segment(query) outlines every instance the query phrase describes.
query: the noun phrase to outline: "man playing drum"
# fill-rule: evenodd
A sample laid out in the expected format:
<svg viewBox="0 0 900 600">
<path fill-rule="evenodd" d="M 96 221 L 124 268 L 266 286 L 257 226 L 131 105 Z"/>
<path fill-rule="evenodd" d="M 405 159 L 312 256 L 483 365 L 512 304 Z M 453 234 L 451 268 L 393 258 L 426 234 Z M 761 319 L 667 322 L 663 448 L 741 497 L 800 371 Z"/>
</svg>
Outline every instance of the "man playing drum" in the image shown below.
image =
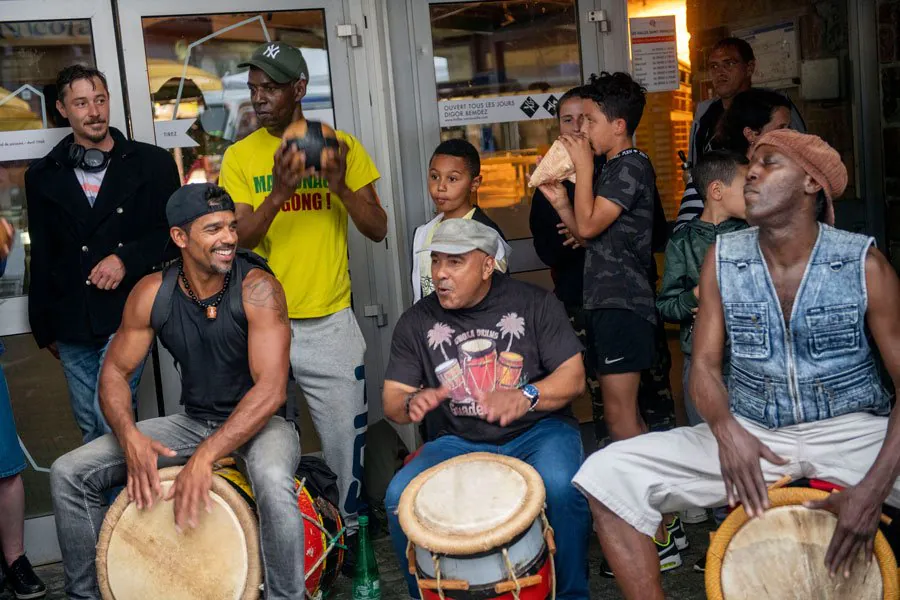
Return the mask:
<svg viewBox="0 0 900 600">
<path fill-rule="evenodd" d="M 275 414 L 285 401 L 289 359 L 290 329 L 283 290 L 263 261 L 254 255 L 236 252 L 238 241 L 233 201 L 224 190 L 208 183 L 182 187 L 171 196 L 166 209 L 171 239 L 181 249 L 181 259 L 163 272 L 144 277 L 129 296 L 121 325 L 112 342 L 100 376 L 100 404 L 113 432 L 59 458 L 51 468 L 51 489 L 69 599 L 98 598 L 95 564 L 95 545 L 103 516 L 102 501 L 105 491 L 126 484 L 128 496 L 138 509 L 148 509 L 162 499 L 157 467 L 187 462 L 167 495 L 174 500 L 175 523 L 179 530 L 196 527 L 209 507 L 214 462 L 233 453 L 248 476 L 257 503 L 267 599 L 295 599 L 304 597 L 304 556 L 303 527 L 294 489 L 294 475 L 300 459 L 299 434 L 293 425 Z M 155 333 L 173 355 L 182 372 L 182 402 L 186 413 L 134 423 L 128 379 L 149 351 Z"/>
<path fill-rule="evenodd" d="M 766 486 L 784 476 L 825 479 L 847 490 L 806 506 L 834 511 L 839 520 L 824 561 L 832 574 L 849 575 L 849 566 L 860 552 L 870 557 L 883 502 L 900 507 L 900 423 L 882 386 L 867 336 L 867 323 L 895 384 L 900 381 L 900 288 L 896 274 L 869 237 L 838 230 L 821 223 L 833 199 L 843 193 L 849 177 L 837 151 L 817 137 L 781 129 L 762 136 L 753 152 L 744 190 L 751 229 L 720 236 L 708 252 L 701 271 L 699 313 L 695 324 L 691 392 L 706 423 L 662 433 L 652 433 L 611 445 L 590 457 L 573 480 L 589 498 L 600 542 L 627 599 L 662 599 L 657 553 L 651 540 L 663 513 L 741 502 L 750 517 L 761 515 L 769 506 Z M 726 338 L 731 343 L 731 369 L 727 387 L 721 372 Z"/>
<path fill-rule="evenodd" d="M 448 459 L 473 452 L 491 452 L 523 460 L 539 471 L 546 489 L 547 515 L 556 537 L 557 599 L 588 598 L 587 559 L 590 519 L 586 501 L 569 482 L 583 460 L 581 437 L 569 405 L 585 388 L 580 346 L 560 302 L 547 292 L 494 271 L 494 258 L 500 239 L 494 229 L 472 220 L 454 219 L 439 225 L 430 245 L 434 291 L 403 314 L 395 328 L 384 390 L 385 415 L 396 423 L 425 422 L 427 442 L 416 457 L 393 477 L 385 497 L 394 549 L 407 574 L 407 541 L 396 516 L 401 493 L 418 474 Z M 420 598 L 414 577 L 408 576 L 410 596 Z M 491 489 L 491 481 L 483 482 L 486 491 Z"/>
</svg>

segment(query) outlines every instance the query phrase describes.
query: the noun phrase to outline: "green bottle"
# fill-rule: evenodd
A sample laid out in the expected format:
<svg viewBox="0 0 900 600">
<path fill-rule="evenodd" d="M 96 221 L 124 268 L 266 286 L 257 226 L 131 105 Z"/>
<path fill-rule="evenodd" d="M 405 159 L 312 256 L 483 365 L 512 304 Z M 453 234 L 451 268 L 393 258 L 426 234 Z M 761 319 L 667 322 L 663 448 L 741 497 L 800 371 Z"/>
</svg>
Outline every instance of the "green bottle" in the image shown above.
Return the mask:
<svg viewBox="0 0 900 600">
<path fill-rule="evenodd" d="M 352 589 L 352 600 L 381 600 L 381 595 L 379 574 L 373 546 L 369 537 L 367 516 L 360 516 L 358 521 L 359 527 L 358 536 L 357 561 L 354 574 Z"/>
</svg>

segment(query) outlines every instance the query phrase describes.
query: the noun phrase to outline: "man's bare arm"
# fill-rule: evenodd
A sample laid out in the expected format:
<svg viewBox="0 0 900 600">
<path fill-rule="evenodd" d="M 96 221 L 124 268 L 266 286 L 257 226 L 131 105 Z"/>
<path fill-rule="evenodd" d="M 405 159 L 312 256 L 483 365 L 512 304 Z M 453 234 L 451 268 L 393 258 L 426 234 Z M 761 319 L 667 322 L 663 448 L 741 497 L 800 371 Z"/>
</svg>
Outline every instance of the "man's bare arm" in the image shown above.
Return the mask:
<svg viewBox="0 0 900 600">
<path fill-rule="evenodd" d="M 102 412 L 119 441 L 123 444 L 129 434 L 136 430 L 132 406 L 132 393 L 129 383 L 131 376 L 148 354 L 155 335 L 150 323 L 150 317 L 153 304 L 162 281 L 161 274 L 156 273 L 141 279 L 128 296 L 124 309 L 120 327 L 110 342 L 99 378 L 99 401 Z"/>
<path fill-rule="evenodd" d="M 900 389 L 900 326 L 900 305 L 897 301 L 900 296 L 900 283 L 894 269 L 881 252 L 873 248 L 869 252 L 865 264 L 868 301 L 867 322 L 894 385 L 895 395 Z M 878 488 L 882 500 L 887 497 L 900 473 L 900 427 L 898 411 L 895 407 L 891 414 L 884 443 L 875 461 L 861 484 L 873 485 Z"/>
<path fill-rule="evenodd" d="M 703 299 L 694 324 L 693 334 L 692 362 L 689 377 L 690 394 L 704 420 L 712 427 L 724 419 L 732 418 L 729 408 L 728 395 L 723 378 L 722 368 L 726 334 L 722 301 L 716 277 L 716 244 L 713 243 L 705 256 L 700 275 L 700 295 Z"/>
<path fill-rule="evenodd" d="M 244 280 L 242 293 L 244 309 L 248 319 L 248 347 L 250 370 L 255 384 L 240 401 L 232 414 L 218 430 L 198 447 L 195 458 L 205 464 L 211 464 L 216 460 L 228 455 L 244 444 L 260 431 L 275 413 L 285 403 L 289 366 L 289 355 L 291 334 L 284 291 L 279 282 L 271 275 L 260 269 L 253 269 Z"/>
<path fill-rule="evenodd" d="M 572 402 L 584 392 L 585 386 L 585 374 L 583 361 L 581 353 L 574 355 L 556 368 L 553 372 L 543 379 L 534 383 L 540 393 L 539 401 L 534 410 L 549 412 L 559 410 Z"/>
<path fill-rule="evenodd" d="M 381 242 L 387 234 L 387 216 L 381 204 L 373 184 L 369 184 L 353 192 L 345 185 L 331 192 L 336 193 L 343 203 L 354 224 L 361 233 L 374 242 Z"/>
</svg>

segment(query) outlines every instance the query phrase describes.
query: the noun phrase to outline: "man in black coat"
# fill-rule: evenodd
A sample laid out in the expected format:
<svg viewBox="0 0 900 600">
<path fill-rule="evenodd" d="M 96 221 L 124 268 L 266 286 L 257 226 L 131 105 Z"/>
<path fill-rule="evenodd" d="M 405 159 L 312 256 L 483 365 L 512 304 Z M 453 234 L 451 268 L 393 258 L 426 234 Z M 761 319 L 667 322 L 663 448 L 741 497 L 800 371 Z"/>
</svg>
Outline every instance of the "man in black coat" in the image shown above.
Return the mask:
<svg viewBox="0 0 900 600">
<path fill-rule="evenodd" d="M 110 431 L 97 404 L 97 381 L 107 344 L 119 325 L 125 301 L 134 284 L 164 260 L 168 236 L 165 208 L 168 198 L 181 185 L 176 165 L 164 149 L 126 139 L 119 130 L 109 127 L 109 94 L 104 74 L 93 68 L 76 65 L 63 69 L 57 77 L 57 109 L 69 122 L 74 132 L 28 169 L 25 178 L 31 248 L 29 315 L 32 332 L 40 348 L 47 348 L 60 360 L 66 377 L 73 411 L 86 443 Z M 142 365 L 134 372 L 131 382 L 133 393 L 140 379 Z"/>
</svg>

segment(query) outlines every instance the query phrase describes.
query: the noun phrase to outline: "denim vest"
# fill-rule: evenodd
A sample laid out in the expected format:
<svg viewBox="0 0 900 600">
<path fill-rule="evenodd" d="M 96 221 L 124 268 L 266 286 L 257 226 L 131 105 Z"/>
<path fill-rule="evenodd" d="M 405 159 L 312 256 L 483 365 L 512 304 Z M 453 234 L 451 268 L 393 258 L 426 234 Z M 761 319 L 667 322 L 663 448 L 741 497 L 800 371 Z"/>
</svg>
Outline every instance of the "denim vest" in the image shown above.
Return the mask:
<svg viewBox="0 0 900 600">
<path fill-rule="evenodd" d="M 726 328 L 731 344 L 731 368 L 728 384 L 731 412 L 771 429 L 820 420 L 855 412 L 889 414 L 889 397 L 882 385 L 864 331 L 867 300 L 865 277 L 865 258 L 873 239 L 820 224 L 818 236 L 796 295 L 787 330 L 778 298 L 758 242 L 758 227 L 723 235 L 717 239 L 717 276 L 723 304 Z"/>
</svg>

